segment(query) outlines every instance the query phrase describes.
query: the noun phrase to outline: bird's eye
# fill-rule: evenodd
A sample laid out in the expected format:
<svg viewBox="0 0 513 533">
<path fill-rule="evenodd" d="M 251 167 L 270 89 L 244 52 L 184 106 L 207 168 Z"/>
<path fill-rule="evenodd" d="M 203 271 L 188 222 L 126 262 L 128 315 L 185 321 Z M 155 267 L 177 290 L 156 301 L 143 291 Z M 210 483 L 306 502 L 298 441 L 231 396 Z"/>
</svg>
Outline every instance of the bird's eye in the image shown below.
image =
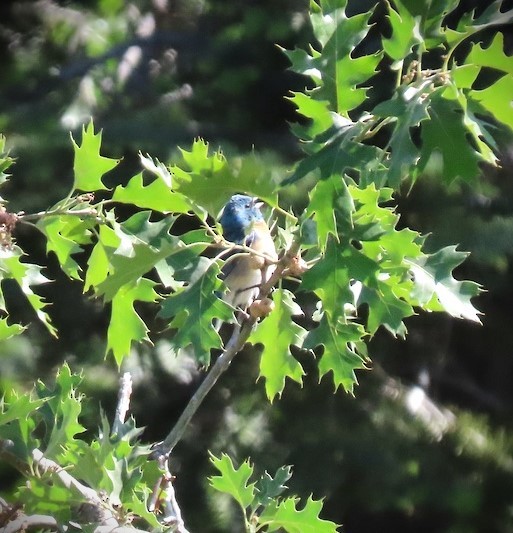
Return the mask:
<svg viewBox="0 0 513 533">
<path fill-rule="evenodd" d="M 245 206 L 246 209 L 250 209 L 252 206 L 252 204 L 250 203 L 246 203 Z"/>
</svg>

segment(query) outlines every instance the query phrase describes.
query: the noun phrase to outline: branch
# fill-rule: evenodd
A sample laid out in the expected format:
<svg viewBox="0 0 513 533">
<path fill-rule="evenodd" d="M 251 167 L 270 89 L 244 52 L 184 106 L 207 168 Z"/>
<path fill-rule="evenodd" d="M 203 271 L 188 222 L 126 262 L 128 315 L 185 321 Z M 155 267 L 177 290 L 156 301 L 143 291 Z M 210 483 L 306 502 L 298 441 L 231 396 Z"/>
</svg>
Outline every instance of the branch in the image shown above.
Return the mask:
<svg viewBox="0 0 513 533">
<path fill-rule="evenodd" d="M 236 355 L 244 347 L 258 319 L 257 317 L 249 316 L 243 323 L 241 327 L 236 327 L 230 339 L 225 348 L 214 364 L 209 372 L 192 397 L 173 428 L 163 442 L 155 445 L 153 454 L 154 458 L 168 457 L 176 445 L 181 439 L 193 416 L 221 375 L 225 372 Z M 258 300 L 266 298 L 274 286 L 297 260 L 300 248 L 299 239 L 294 241 L 279 261 L 269 280 L 261 286 Z"/>
<path fill-rule="evenodd" d="M 60 528 L 55 518 L 45 515 L 33 515 L 29 516 L 20 511 L 20 509 L 8 504 L 3 498 L 0 498 L 0 526 L 2 533 L 11 533 L 24 532 L 31 529 L 47 530 L 58 531 Z"/>
<path fill-rule="evenodd" d="M 17 220 L 21 222 L 28 222 L 37 221 L 41 219 L 46 217 L 67 215 L 68 216 L 91 217 L 96 219 L 100 221 L 101 219 L 97 210 L 91 207 L 92 208 L 78 209 L 58 209 L 51 211 L 42 211 L 37 213 L 33 213 L 29 214 L 21 213 L 17 215 Z"/>
<path fill-rule="evenodd" d="M 95 518 L 99 525 L 104 525 L 112 528 L 120 526 L 118 522 L 114 516 L 113 512 L 109 509 L 94 489 L 88 487 L 77 480 L 59 465 L 51 459 L 45 458 L 42 452 L 37 448 L 32 451 L 32 456 L 35 465 L 39 467 L 43 473 L 49 472 L 53 473 L 57 476 L 64 487 L 68 490 L 78 492 L 88 504 L 90 504 L 95 512 Z"/>
<path fill-rule="evenodd" d="M 120 379 L 120 387 L 118 395 L 118 401 L 116 409 L 115 416 L 113 421 L 111 434 L 119 436 L 129 410 L 130 398 L 132 391 L 132 380 L 129 372 L 125 372 Z"/>
</svg>

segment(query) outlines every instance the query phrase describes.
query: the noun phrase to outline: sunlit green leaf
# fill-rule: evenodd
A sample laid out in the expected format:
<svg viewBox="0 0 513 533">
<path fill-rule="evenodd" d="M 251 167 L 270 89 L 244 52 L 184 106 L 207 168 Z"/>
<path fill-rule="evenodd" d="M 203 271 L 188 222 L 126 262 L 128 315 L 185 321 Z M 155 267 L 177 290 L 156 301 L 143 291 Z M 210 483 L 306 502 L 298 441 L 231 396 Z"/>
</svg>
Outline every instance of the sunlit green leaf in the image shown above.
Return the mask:
<svg viewBox="0 0 513 533">
<path fill-rule="evenodd" d="M 337 174 L 333 174 L 329 179 L 319 181 L 310 194 L 310 201 L 306 210 L 306 216 L 311 216 L 316 224 L 318 241 L 321 251 L 324 251 L 328 238 L 330 235 L 338 239 L 338 230 L 337 219 L 345 219 L 350 225 L 354 205 L 353 200 L 347 187 L 345 180 Z"/>
<path fill-rule="evenodd" d="M 419 32 L 419 19 L 414 17 L 401 3 L 397 4 L 399 11 L 396 11 L 387 1 L 388 7 L 388 18 L 392 31 L 391 38 L 382 38 L 383 47 L 384 51 L 394 60 L 401 60 L 411 53 L 412 47 L 422 42 L 422 38 Z"/>
<path fill-rule="evenodd" d="M 243 462 L 239 468 L 235 467 L 230 457 L 224 453 L 218 458 L 211 454 L 211 462 L 221 475 L 213 476 L 209 478 L 210 485 L 216 490 L 229 494 L 237 501 L 243 510 L 247 507 L 251 505 L 255 497 L 255 483 L 249 483 L 249 480 L 253 473 L 253 468 L 247 460 Z"/>
<path fill-rule="evenodd" d="M 150 209 L 166 213 L 187 213 L 191 208 L 190 204 L 182 194 L 172 191 L 166 183 L 161 179 L 155 179 L 150 183 L 144 186 L 142 173 L 140 173 L 130 179 L 126 187 L 118 185 L 115 190 L 112 199 L 117 202 L 135 205 L 145 209 Z"/>
<path fill-rule="evenodd" d="M 459 281 L 454 278 L 452 272 L 469 254 L 457 251 L 453 245 L 442 249 L 432 255 L 425 255 L 411 260 L 411 268 L 414 278 L 415 288 L 414 295 L 418 300 L 420 305 L 428 306 L 432 299 L 436 298 L 439 305 L 434 310 L 443 310 L 452 316 L 469 320 L 480 323 L 479 311 L 472 305 L 471 298 L 479 294 L 480 288 L 478 284 L 470 281 Z"/>
<path fill-rule="evenodd" d="M 288 533 L 336 533 L 338 527 L 335 523 L 320 518 L 319 515 L 322 510 L 323 505 L 321 500 L 315 500 L 310 496 L 302 509 L 298 509 L 299 498 L 294 497 L 284 499 L 275 505 L 268 506 L 259 518 L 259 523 L 263 524 L 272 523 L 272 531 L 281 528 Z"/>
<path fill-rule="evenodd" d="M 229 164 L 225 156 L 220 152 L 210 153 L 208 142 L 199 139 L 194 142 L 190 151 L 181 149 L 182 161 L 171 168 L 173 175 L 173 187 L 195 204 L 204 208 L 215 217 L 231 196 L 236 193 L 243 193 L 260 198 L 270 205 L 277 205 L 277 198 L 275 190 L 277 185 L 276 177 L 270 174 L 269 168 L 253 155 L 233 161 Z"/>
<path fill-rule="evenodd" d="M 112 299 L 112 304 L 111 317 L 107 334 L 107 353 L 112 352 L 116 362 L 120 365 L 123 359 L 130 354 L 130 350 L 133 343 L 148 340 L 148 328 L 135 309 L 133 304 L 137 301 L 155 303 L 159 295 L 154 291 L 155 283 L 150 280 L 141 277 L 138 281 L 132 284 L 126 284 L 119 287 Z"/>
<path fill-rule="evenodd" d="M 22 333 L 25 329 L 22 325 L 14 323 L 15 324 L 8 324 L 8 320 L 5 318 L 0 319 L 0 340 L 4 340 L 10 338 L 14 336 Z"/>
<path fill-rule="evenodd" d="M 274 308 L 269 316 L 265 318 L 252 333 L 249 340 L 254 343 L 259 343 L 263 345 L 263 350 L 260 363 L 260 377 L 264 378 L 267 397 L 272 402 L 276 395 L 281 395 L 285 385 L 285 381 L 287 377 L 301 384 L 304 373 L 302 366 L 293 356 L 290 350 L 291 345 L 300 347 L 307 331 L 293 321 L 291 317 L 303 314 L 301 308 L 294 302 L 292 293 L 286 290 L 278 289 L 273 294 Z"/>
<path fill-rule="evenodd" d="M 83 228 L 83 236 L 79 236 L 76 231 L 78 227 L 82 225 L 82 221 L 76 216 L 70 215 L 44 217 L 37 225 L 43 231 L 47 238 L 47 252 L 51 251 L 55 253 L 64 272 L 73 279 L 80 279 L 80 268 L 77 262 L 73 259 L 73 255 L 81 252 L 83 248 L 78 244 L 80 241 L 84 242 L 85 233 L 88 227 Z"/>
<path fill-rule="evenodd" d="M 56 336 L 56 331 L 50 320 L 48 315 L 45 310 L 46 304 L 40 296 L 33 292 L 32 286 L 46 283 L 49 281 L 41 272 L 41 267 L 33 264 L 22 262 L 21 260 L 24 255 L 21 249 L 16 246 L 9 248 L 0 248 L 0 279 L 13 279 L 17 282 L 28 301 L 36 313 L 40 321 L 45 325 L 47 329 L 52 335 Z"/>
<path fill-rule="evenodd" d="M 71 136 L 75 155 L 74 162 L 74 180 L 73 189 L 89 192 L 108 189 L 101 180 L 103 175 L 113 169 L 120 161 L 105 157 L 100 155 L 101 139 L 101 132 L 95 134 L 92 120 L 88 125 L 82 128 L 82 142 L 79 146 Z"/>
</svg>

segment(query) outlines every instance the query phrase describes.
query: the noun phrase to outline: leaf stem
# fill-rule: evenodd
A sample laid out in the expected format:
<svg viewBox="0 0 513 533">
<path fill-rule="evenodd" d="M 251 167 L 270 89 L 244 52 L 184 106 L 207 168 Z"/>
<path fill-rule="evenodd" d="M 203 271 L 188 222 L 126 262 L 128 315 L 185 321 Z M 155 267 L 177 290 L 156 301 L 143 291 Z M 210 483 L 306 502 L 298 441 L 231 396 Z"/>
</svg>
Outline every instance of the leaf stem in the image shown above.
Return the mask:
<svg viewBox="0 0 513 533">
<path fill-rule="evenodd" d="M 43 211 L 36 213 L 26 214 L 22 214 L 24 213 L 18 215 L 18 220 L 22 222 L 26 222 L 37 221 L 43 218 L 53 216 L 58 216 L 69 215 L 74 216 L 93 217 L 99 219 L 101 218 L 97 210 L 93 208 L 81 209 L 74 210 L 65 208 L 67 209 L 59 209 L 52 211 Z"/>
</svg>

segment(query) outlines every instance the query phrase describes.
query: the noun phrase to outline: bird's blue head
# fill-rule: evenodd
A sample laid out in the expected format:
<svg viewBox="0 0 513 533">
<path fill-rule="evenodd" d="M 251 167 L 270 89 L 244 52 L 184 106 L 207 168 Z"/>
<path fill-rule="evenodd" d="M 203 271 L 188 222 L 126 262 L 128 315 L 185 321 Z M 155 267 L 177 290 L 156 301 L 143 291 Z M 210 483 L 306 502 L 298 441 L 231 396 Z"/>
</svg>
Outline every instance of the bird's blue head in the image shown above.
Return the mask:
<svg viewBox="0 0 513 533">
<path fill-rule="evenodd" d="M 227 240 L 238 244 L 242 244 L 255 221 L 264 220 L 260 208 L 261 204 L 256 198 L 245 195 L 237 194 L 232 196 L 224 208 L 221 216 L 219 220 L 223 229 L 223 235 Z"/>
</svg>

